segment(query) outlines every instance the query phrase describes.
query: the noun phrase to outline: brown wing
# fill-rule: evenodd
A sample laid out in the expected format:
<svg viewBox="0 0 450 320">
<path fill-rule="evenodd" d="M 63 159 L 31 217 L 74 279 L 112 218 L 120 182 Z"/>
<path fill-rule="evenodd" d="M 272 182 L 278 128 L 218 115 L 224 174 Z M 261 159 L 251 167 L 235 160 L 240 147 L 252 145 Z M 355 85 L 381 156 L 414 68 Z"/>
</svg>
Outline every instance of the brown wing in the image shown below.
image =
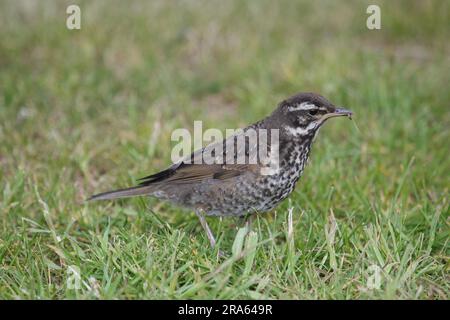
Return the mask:
<svg viewBox="0 0 450 320">
<path fill-rule="evenodd" d="M 256 147 L 256 143 L 249 143 L 244 147 L 238 143 L 234 144 L 235 139 L 232 136 L 224 141 L 210 145 L 193 153 L 188 160 L 181 161 L 173 165 L 167 169 L 152 175 L 140 179 L 140 184 L 135 187 L 128 188 L 110 191 L 92 196 L 89 200 L 106 200 L 151 194 L 156 190 L 164 186 L 170 186 L 170 184 L 193 184 L 207 180 L 208 182 L 221 181 L 232 181 L 233 178 L 246 174 L 261 174 L 260 167 L 249 160 L 249 156 Z M 233 152 L 229 155 L 233 161 L 229 162 L 226 153 L 227 148 L 223 146 L 222 159 L 226 164 L 220 164 L 212 154 L 209 147 L 228 145 L 226 143 L 231 143 Z M 199 155 L 211 155 L 212 159 L 214 160 L 212 164 L 195 164 L 194 158 Z M 241 163 L 240 155 L 244 156 L 244 164 L 234 164 Z"/>
<path fill-rule="evenodd" d="M 194 183 L 210 179 L 225 180 L 250 172 L 257 173 L 257 165 L 222 164 L 224 165 L 216 164 L 186 164 L 182 162 L 165 170 L 153 175 L 141 179 L 140 186 L 146 186 L 155 183 L 162 183 L 160 182 L 177 184 Z"/>
<path fill-rule="evenodd" d="M 249 164 L 248 157 L 246 155 L 245 164 L 223 164 L 219 163 L 207 164 L 203 163 L 199 164 L 195 164 L 194 158 L 204 154 L 205 150 L 209 150 L 209 153 L 215 146 L 222 145 L 223 150 L 222 159 L 227 159 L 226 154 L 226 143 L 234 143 L 235 139 L 231 137 L 219 143 L 212 144 L 191 154 L 189 161 L 182 161 L 173 165 L 167 169 L 153 175 L 148 176 L 141 179 L 140 186 L 147 186 L 156 183 L 172 183 L 176 184 L 193 183 L 211 179 L 221 180 L 225 180 L 233 178 L 249 172 L 252 173 L 259 174 L 259 166 L 255 164 Z M 238 149 L 241 146 L 237 146 L 232 148 L 233 155 L 232 159 L 237 160 L 237 155 L 241 152 L 245 155 L 245 151 Z"/>
</svg>

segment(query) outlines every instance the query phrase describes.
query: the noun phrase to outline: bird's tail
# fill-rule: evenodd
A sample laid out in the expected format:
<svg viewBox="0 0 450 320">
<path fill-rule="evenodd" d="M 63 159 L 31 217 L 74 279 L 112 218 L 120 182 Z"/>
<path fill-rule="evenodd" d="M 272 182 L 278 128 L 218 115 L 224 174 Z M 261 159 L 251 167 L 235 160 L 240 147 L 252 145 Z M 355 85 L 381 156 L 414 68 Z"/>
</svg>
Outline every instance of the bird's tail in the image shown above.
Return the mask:
<svg viewBox="0 0 450 320">
<path fill-rule="evenodd" d="M 151 186 L 135 186 L 137 187 L 126 188 L 102 193 L 91 196 L 87 201 L 102 200 L 110 200 L 114 199 L 131 197 L 149 194 L 155 189 Z"/>
</svg>

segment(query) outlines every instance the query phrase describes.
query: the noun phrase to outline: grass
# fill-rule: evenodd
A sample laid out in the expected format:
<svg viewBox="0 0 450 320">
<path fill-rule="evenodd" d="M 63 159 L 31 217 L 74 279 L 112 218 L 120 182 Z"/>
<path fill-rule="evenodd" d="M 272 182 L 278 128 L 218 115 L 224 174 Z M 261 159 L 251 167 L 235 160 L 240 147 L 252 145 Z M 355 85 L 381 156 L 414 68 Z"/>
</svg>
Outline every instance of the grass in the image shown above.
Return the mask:
<svg viewBox="0 0 450 320">
<path fill-rule="evenodd" d="M 45 1 L 28 2 L 2 1 L 0 11 L 0 299 L 120 298 L 269 299 L 449 299 L 449 127 L 449 2 L 440 1 L 377 1 L 382 11 L 382 30 L 370 31 L 365 26 L 367 1 L 280 1 L 208 1 L 152 2 L 69 1 L 81 5 L 82 29 L 74 32 L 65 28 L 67 2 Z M 300 91 L 315 91 L 355 111 L 354 122 L 337 118 L 322 129 L 314 145 L 310 162 L 293 195 L 273 212 L 256 216 L 250 235 L 239 229 L 242 223 L 232 219 L 208 219 L 227 258 L 217 258 L 217 251 L 212 251 L 195 215 L 155 200 L 142 198 L 89 204 L 82 201 L 95 192 L 133 184 L 140 177 L 164 168 L 170 161 L 172 129 L 184 127 L 192 129 L 194 120 L 204 119 L 204 127 L 240 128 L 268 114 L 281 99 Z M 80 289 L 73 289 L 74 270 L 81 275 Z"/>
</svg>

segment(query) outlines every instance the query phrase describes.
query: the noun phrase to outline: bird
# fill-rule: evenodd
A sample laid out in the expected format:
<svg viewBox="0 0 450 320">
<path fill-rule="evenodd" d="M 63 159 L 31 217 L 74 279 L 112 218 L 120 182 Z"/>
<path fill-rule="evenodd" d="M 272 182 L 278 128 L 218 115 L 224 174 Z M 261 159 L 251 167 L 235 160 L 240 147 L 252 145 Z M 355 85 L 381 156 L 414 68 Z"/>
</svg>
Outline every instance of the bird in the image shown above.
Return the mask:
<svg viewBox="0 0 450 320">
<path fill-rule="evenodd" d="M 90 197 L 87 201 L 100 200 L 108 200 L 138 196 L 151 196 L 194 211 L 198 217 L 212 248 L 216 246 L 216 240 L 205 218 L 206 216 L 241 217 L 270 211 L 291 194 L 301 176 L 308 161 L 312 144 L 320 128 L 328 119 L 345 116 L 351 119 L 353 111 L 335 105 L 319 94 L 310 92 L 301 92 L 281 101 L 270 115 L 222 140 L 195 151 L 188 156 L 174 163 L 164 170 L 140 179 L 137 186 L 100 193 Z"/>
</svg>

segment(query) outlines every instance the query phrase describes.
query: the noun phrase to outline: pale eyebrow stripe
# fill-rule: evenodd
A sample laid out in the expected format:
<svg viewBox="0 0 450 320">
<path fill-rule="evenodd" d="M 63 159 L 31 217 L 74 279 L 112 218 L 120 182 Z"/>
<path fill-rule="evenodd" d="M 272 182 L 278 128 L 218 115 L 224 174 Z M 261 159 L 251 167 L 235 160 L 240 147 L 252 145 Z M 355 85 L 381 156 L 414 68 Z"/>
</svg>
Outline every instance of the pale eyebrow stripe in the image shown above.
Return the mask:
<svg viewBox="0 0 450 320">
<path fill-rule="evenodd" d="M 290 112 L 292 111 L 307 110 L 318 109 L 323 110 L 326 108 L 320 108 L 317 106 L 311 103 L 307 102 L 304 102 L 300 104 L 295 106 L 288 107 L 288 111 Z"/>
</svg>

